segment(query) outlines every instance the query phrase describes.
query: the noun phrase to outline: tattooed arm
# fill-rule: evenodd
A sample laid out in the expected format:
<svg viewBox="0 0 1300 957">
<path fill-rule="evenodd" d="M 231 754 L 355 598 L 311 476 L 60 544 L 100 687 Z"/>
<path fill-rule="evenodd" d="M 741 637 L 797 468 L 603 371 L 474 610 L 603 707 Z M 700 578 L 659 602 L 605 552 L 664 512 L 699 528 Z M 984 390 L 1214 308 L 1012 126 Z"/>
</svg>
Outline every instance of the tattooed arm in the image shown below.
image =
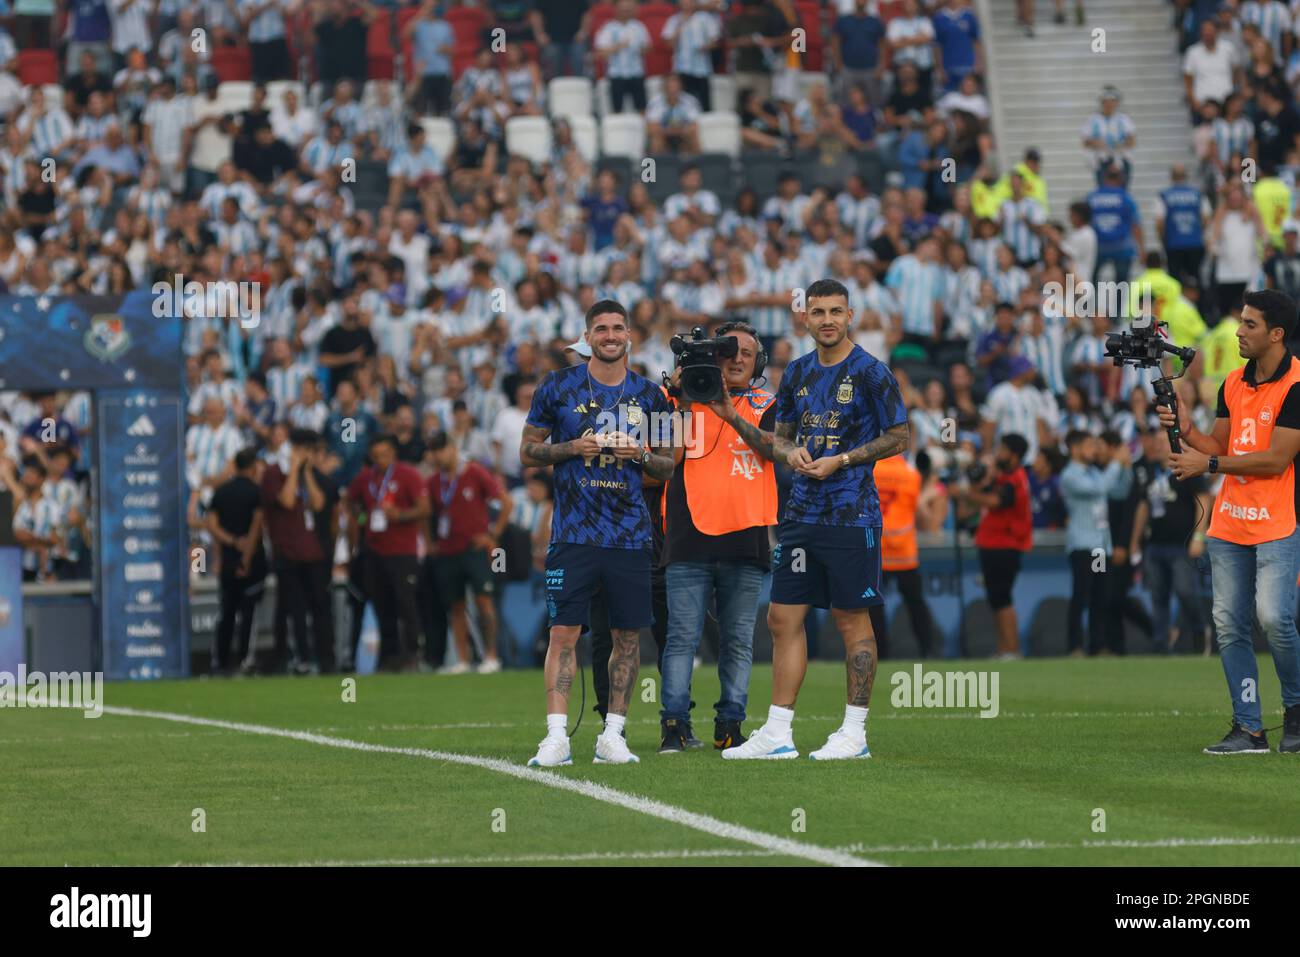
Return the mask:
<svg viewBox="0 0 1300 957">
<path fill-rule="evenodd" d="M 532 467 L 552 465 L 562 462 L 579 455 L 589 456 L 597 454 L 600 448 L 595 435 L 589 435 L 567 442 L 555 444 L 548 443 L 549 430 L 541 427 L 526 425 L 523 430 L 519 454 L 521 462 L 524 466 Z"/>
<path fill-rule="evenodd" d="M 848 465 L 853 466 L 871 463 L 881 459 L 890 457 L 903 451 L 909 446 L 909 427 L 906 422 L 891 427 L 876 439 L 848 452 Z"/>
<path fill-rule="evenodd" d="M 741 416 L 730 402 L 723 402 L 709 407 L 733 428 L 755 453 L 770 461 L 777 461 L 774 449 L 774 433 L 764 431 Z"/>
<path fill-rule="evenodd" d="M 773 435 L 772 447 L 776 461 L 788 461 L 788 457 L 796 448 L 793 441 L 796 435 L 797 427 L 796 422 L 777 422 Z"/>
</svg>

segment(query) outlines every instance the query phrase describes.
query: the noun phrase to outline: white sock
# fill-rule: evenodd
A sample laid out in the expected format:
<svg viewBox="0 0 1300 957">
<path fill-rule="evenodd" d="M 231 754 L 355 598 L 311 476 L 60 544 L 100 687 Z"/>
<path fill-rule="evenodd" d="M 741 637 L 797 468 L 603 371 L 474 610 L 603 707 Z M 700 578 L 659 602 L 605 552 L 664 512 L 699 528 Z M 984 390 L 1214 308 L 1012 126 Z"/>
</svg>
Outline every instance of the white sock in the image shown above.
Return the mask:
<svg viewBox="0 0 1300 957">
<path fill-rule="evenodd" d="M 617 736 L 623 731 L 626 721 L 626 716 L 609 713 L 605 719 L 605 733 L 613 736 Z"/>
<path fill-rule="evenodd" d="M 566 731 L 567 725 L 567 714 L 561 713 L 557 714 L 547 714 L 547 721 L 548 737 L 555 737 L 560 738 L 567 737 Z"/>
<path fill-rule="evenodd" d="M 791 726 L 795 711 L 773 705 L 769 709 L 769 715 L 765 726 L 780 737 L 788 736 L 791 732 Z"/>
<path fill-rule="evenodd" d="M 868 708 L 846 705 L 844 721 L 840 729 L 855 736 L 865 736 L 865 725 L 868 714 Z"/>
</svg>

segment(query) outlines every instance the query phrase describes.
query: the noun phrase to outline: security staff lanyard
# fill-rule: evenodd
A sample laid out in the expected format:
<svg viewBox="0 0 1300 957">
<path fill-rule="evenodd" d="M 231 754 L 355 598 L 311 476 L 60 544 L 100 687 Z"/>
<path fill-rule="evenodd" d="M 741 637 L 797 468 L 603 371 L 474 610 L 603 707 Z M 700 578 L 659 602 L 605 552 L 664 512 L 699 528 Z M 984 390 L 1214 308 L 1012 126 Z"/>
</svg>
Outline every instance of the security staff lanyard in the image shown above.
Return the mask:
<svg viewBox="0 0 1300 957">
<path fill-rule="evenodd" d="M 454 499 L 463 468 L 460 464 L 449 485 L 448 485 L 444 476 L 440 476 L 440 484 L 447 487 L 440 489 L 440 496 L 442 508 L 438 521 L 437 533 L 440 540 L 446 539 L 449 535 L 451 526 L 450 506 Z"/>
<path fill-rule="evenodd" d="M 377 533 L 382 533 L 388 529 L 387 516 L 383 511 L 383 500 L 386 494 L 394 469 L 395 463 L 388 467 L 378 487 L 371 483 L 370 491 L 375 503 L 370 516 L 370 531 Z"/>
</svg>

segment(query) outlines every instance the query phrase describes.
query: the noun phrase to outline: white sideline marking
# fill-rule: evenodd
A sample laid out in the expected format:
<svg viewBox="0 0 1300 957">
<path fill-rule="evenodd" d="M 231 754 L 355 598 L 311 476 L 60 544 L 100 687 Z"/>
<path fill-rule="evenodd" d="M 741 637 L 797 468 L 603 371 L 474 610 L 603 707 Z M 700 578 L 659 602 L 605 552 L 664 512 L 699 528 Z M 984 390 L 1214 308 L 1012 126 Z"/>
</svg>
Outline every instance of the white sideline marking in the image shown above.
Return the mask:
<svg viewBox="0 0 1300 957">
<path fill-rule="evenodd" d="M 1043 850 L 1109 848 L 1133 848 L 1142 849 L 1192 847 L 1281 845 L 1300 845 L 1300 837 L 1247 836 L 1243 837 L 1173 838 L 1149 840 L 1103 840 L 1066 843 L 1053 843 L 1025 838 L 1017 841 L 981 841 L 965 844 L 944 844 L 940 843 L 886 846 L 867 846 L 856 844 L 842 846 L 836 849 L 854 853 L 901 853 L 956 852 L 992 850 Z"/>
<path fill-rule="evenodd" d="M 105 706 L 104 713 L 156 719 L 290 739 L 332 747 L 376 753 L 396 754 L 473 766 L 567 791 L 694 829 L 717 837 L 746 843 L 770 852 L 834 866 L 886 866 L 881 863 L 860 858 L 838 851 L 775 836 L 640 796 L 629 794 L 589 781 L 568 778 L 553 772 L 527 768 L 498 759 L 417 748 L 393 747 L 287 729 L 218 720 L 174 713 Z"/>
<path fill-rule="evenodd" d="M 351 860 L 314 861 L 283 863 L 238 862 L 194 865 L 179 863 L 175 867 L 289 867 L 388 866 L 482 865 L 524 863 L 608 862 L 621 861 L 708 859 L 765 858 L 781 856 L 778 852 L 766 850 L 716 849 L 686 849 L 615 852 L 598 852 L 567 854 L 534 854 L 507 856 L 440 857 L 416 859 Z"/>
</svg>

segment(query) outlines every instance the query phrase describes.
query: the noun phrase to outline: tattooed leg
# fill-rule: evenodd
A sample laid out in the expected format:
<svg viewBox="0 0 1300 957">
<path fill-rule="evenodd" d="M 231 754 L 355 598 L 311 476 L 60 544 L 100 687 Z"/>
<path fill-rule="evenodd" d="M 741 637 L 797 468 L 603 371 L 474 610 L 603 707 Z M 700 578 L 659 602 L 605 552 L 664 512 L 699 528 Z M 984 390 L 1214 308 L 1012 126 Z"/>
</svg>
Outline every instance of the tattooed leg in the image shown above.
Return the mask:
<svg viewBox="0 0 1300 957">
<path fill-rule="evenodd" d="M 576 646 L 581 630 L 580 626 L 553 626 L 551 631 L 544 669 L 547 697 L 547 714 L 567 713 L 569 693 L 577 670 Z"/>
<path fill-rule="evenodd" d="M 876 640 L 871 627 L 868 609 L 833 612 L 837 626 L 845 640 L 846 656 L 847 704 L 858 707 L 868 707 L 876 671 L 878 656 Z"/>
<path fill-rule="evenodd" d="M 640 653 L 639 632 L 634 630 L 612 629 L 613 649 L 609 662 L 610 693 L 609 713 L 626 716 L 632 691 L 638 677 Z"/>
</svg>

